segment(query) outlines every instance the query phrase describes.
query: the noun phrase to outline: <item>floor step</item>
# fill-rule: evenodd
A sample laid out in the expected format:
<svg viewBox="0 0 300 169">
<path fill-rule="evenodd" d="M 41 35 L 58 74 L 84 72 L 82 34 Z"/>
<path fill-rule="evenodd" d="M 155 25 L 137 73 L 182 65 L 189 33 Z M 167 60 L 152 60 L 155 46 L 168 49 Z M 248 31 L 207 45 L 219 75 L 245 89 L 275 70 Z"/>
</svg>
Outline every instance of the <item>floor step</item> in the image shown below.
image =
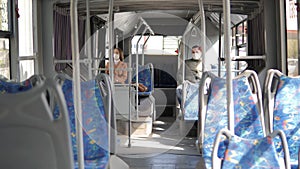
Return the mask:
<svg viewBox="0 0 300 169">
<path fill-rule="evenodd" d="M 138 119 L 134 120 L 132 120 L 131 125 L 131 130 L 132 136 L 144 137 L 148 137 L 152 132 L 152 118 L 150 117 L 139 117 Z M 124 119 L 117 119 L 117 123 L 118 129 L 119 134 L 126 135 L 128 135 L 128 120 Z"/>
</svg>

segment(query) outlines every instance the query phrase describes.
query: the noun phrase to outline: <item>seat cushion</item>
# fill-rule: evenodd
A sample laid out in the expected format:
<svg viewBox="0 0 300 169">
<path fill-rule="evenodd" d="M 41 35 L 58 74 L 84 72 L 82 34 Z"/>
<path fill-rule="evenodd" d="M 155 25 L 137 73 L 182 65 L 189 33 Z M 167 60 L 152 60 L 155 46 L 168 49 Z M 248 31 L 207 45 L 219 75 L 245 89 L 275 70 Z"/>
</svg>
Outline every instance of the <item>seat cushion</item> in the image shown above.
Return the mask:
<svg viewBox="0 0 300 169">
<path fill-rule="evenodd" d="M 223 161 L 222 168 L 223 169 L 236 169 L 234 168 L 248 169 L 265 168 L 280 169 L 280 163 L 271 137 L 267 137 L 259 139 L 245 139 L 235 136 L 234 136 L 230 139 L 228 147 L 226 150 L 225 157 Z"/>
</svg>

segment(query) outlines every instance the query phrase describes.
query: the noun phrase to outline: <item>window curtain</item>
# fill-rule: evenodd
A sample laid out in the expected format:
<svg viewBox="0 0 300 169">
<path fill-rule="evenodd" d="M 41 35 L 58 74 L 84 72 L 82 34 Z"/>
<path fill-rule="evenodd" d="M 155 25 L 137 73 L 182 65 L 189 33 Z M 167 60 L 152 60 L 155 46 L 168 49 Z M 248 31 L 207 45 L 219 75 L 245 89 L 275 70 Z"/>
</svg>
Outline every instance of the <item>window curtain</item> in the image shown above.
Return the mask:
<svg viewBox="0 0 300 169">
<path fill-rule="evenodd" d="M 54 23 L 54 55 L 55 59 L 62 60 L 72 60 L 71 36 L 71 28 L 70 15 L 68 11 L 68 9 L 62 8 L 55 6 L 54 9 L 53 13 Z M 85 20 L 83 17 L 79 17 L 78 20 L 79 45 L 79 47 L 80 51 L 83 47 L 85 42 Z M 61 71 L 70 67 L 71 63 L 67 64 L 56 64 L 55 66 L 55 70 L 57 71 Z"/>
<path fill-rule="evenodd" d="M 248 25 L 247 29 L 248 37 L 248 54 L 249 56 L 254 55 L 265 55 L 265 45 L 264 26 L 264 13 L 262 12 L 259 14 L 254 18 L 250 20 L 248 20 Z M 259 73 L 265 66 L 265 62 L 262 60 L 252 60 L 248 61 L 247 61 L 249 68 L 254 70 Z"/>
</svg>

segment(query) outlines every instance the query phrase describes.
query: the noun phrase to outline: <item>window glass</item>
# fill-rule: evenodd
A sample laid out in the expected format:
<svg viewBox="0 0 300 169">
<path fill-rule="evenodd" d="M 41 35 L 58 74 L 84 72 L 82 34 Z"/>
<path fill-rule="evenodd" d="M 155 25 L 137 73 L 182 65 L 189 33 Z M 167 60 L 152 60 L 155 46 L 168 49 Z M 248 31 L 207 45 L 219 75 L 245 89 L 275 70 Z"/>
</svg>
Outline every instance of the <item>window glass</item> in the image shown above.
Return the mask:
<svg viewBox="0 0 300 169">
<path fill-rule="evenodd" d="M 9 50 L 9 39 L 5 38 L 0 38 L 0 75 L 1 75 L 9 79 L 10 79 L 10 67 Z"/>
<path fill-rule="evenodd" d="M 237 31 L 237 35 L 236 33 L 237 39 L 237 44 L 240 45 L 243 43 L 242 39 L 243 41 L 242 35 L 243 37 L 243 27 L 241 23 L 239 26 L 238 24 Z"/>
<path fill-rule="evenodd" d="M 235 38 L 236 34 L 236 29 L 234 26 L 232 29 L 232 46 L 235 46 L 236 44 L 236 36 Z"/>
<path fill-rule="evenodd" d="M 297 11 L 296 0 L 286 0 L 286 13 L 287 37 L 287 50 L 288 58 L 287 62 L 288 66 L 288 75 L 291 76 L 297 76 L 298 74 L 298 43 L 297 34 L 298 28 L 297 23 L 298 25 L 297 18 Z"/>
<path fill-rule="evenodd" d="M 28 56 L 32 56 L 33 54 L 33 33 L 32 24 L 33 26 L 32 17 L 32 1 L 30 0 L 19 0 L 18 4 L 20 17 L 18 18 L 19 32 L 19 53 L 20 57 Z"/>
<path fill-rule="evenodd" d="M 8 6 L 8 0 L 0 0 L 0 30 L 3 31 L 10 31 L 9 28 L 9 21 Z"/>
<path fill-rule="evenodd" d="M 26 80 L 27 79 L 35 73 L 34 67 L 35 61 L 34 57 L 35 57 L 33 46 L 33 25 L 32 4 L 32 0 L 19 0 L 18 3 L 20 17 L 18 18 L 19 34 L 19 55 L 20 59 L 19 64 L 19 73 L 20 81 Z"/>
<path fill-rule="evenodd" d="M 181 38 L 181 36 L 151 36 L 145 45 L 144 52 L 145 54 L 158 55 L 177 55 L 176 50 L 177 50 L 179 46 L 179 42 Z M 139 41 L 140 36 L 135 36 L 132 40 L 132 54 L 136 54 L 136 50 L 138 39 Z M 143 37 L 142 37 L 139 43 L 138 48 L 138 53 L 141 55 L 144 42 L 147 40 L 147 36 Z"/>
<path fill-rule="evenodd" d="M 20 81 L 23 81 L 27 79 L 31 76 L 34 75 L 34 60 L 22 60 L 19 62 L 20 76 Z"/>
<path fill-rule="evenodd" d="M 246 44 L 247 42 L 247 21 L 244 22 L 244 27 L 243 32 L 244 30 L 243 35 L 243 43 Z"/>
</svg>

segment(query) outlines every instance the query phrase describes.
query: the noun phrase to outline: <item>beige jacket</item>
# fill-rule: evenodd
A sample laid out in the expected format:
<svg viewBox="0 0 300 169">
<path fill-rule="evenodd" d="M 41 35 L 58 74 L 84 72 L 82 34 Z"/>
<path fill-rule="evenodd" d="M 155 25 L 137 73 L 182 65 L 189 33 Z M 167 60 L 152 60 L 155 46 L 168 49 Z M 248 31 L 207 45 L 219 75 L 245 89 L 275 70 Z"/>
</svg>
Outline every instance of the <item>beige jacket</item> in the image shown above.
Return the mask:
<svg viewBox="0 0 300 169">
<path fill-rule="evenodd" d="M 127 64 L 124 62 L 120 61 L 116 64 L 114 64 L 114 81 L 115 83 L 119 83 L 124 84 L 127 79 L 127 73 L 128 75 L 127 68 Z M 108 74 L 109 74 L 109 63 L 106 64 L 106 69 L 108 69 L 104 72 Z"/>
</svg>

